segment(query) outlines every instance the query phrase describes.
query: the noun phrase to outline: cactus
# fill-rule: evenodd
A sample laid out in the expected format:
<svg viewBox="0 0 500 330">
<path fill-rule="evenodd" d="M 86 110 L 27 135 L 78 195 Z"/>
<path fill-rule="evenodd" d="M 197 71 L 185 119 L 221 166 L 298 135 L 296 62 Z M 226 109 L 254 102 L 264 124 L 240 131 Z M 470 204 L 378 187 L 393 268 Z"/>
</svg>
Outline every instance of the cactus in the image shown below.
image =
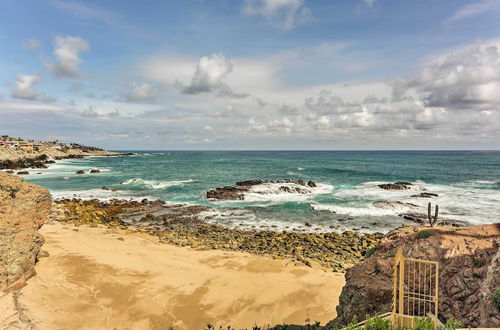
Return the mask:
<svg viewBox="0 0 500 330">
<path fill-rule="evenodd" d="M 432 217 L 431 212 L 431 204 L 429 201 L 428 206 L 428 218 L 430 226 L 433 227 L 437 222 L 439 208 L 437 204 L 435 207 L 435 213 L 434 217 Z"/>
</svg>

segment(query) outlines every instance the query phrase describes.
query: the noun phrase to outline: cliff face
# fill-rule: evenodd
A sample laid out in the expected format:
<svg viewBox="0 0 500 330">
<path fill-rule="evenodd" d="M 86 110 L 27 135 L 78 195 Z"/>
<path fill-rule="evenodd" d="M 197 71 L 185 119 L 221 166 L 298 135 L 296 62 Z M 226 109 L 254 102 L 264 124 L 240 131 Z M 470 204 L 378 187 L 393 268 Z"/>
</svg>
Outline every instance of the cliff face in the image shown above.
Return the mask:
<svg viewBox="0 0 500 330">
<path fill-rule="evenodd" d="M 375 253 L 363 262 L 348 270 L 346 274 L 346 284 L 342 291 L 337 309 L 337 318 L 329 323 L 330 326 L 347 324 L 356 315 L 358 320 L 363 320 L 365 316 L 391 311 L 393 283 L 393 265 L 394 255 L 398 247 L 403 246 L 404 256 L 414 258 L 438 261 L 440 265 L 439 288 L 439 318 L 443 321 L 450 318 L 461 321 L 467 327 L 500 327 L 500 311 L 494 305 L 492 299 L 493 292 L 500 287 L 500 223 L 495 224 L 463 228 L 402 228 L 394 230 L 384 238 Z M 416 235 L 421 230 L 427 230 L 431 236 L 421 235 Z"/>
<path fill-rule="evenodd" d="M 51 209 L 51 196 L 47 189 L 25 182 L 21 178 L 0 172 L 0 290 L 5 292 L 15 290 L 24 286 L 26 280 L 35 274 L 34 266 L 41 247 L 44 242 L 43 237 L 37 230 L 42 226 Z"/>
</svg>

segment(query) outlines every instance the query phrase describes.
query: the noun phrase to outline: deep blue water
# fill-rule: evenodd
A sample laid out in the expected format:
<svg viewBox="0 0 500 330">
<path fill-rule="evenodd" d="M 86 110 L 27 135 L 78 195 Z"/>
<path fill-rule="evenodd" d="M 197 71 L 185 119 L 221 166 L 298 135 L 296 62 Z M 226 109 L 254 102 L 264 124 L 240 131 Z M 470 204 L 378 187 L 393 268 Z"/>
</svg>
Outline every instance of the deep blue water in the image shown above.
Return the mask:
<svg viewBox="0 0 500 330">
<path fill-rule="evenodd" d="M 440 207 L 441 219 L 453 219 L 470 223 L 488 223 L 500 221 L 500 151 L 147 151 L 128 157 L 96 157 L 58 162 L 39 174 L 28 175 L 27 180 L 49 188 L 55 197 L 144 198 L 162 199 L 169 202 L 210 205 L 220 211 L 213 221 L 229 225 L 274 225 L 281 229 L 300 227 L 307 221 L 315 225 L 307 230 L 331 230 L 330 225 L 337 229 L 370 227 L 366 230 L 385 230 L 400 225 L 403 221 L 397 214 L 407 212 L 426 212 L 427 202 L 437 203 Z M 279 193 L 278 187 L 269 186 L 262 192 L 248 195 L 245 201 L 210 201 L 205 198 L 206 191 L 212 188 L 233 184 L 238 181 L 254 178 L 276 180 L 285 178 L 311 180 L 320 183 L 318 188 L 305 195 Z M 395 181 L 408 181 L 416 183 L 411 191 L 388 191 L 378 188 L 377 184 Z M 377 201 L 399 201 L 419 205 L 410 210 L 400 206 L 393 209 L 379 208 L 372 204 Z M 409 197 L 424 190 L 437 193 L 439 197 L 431 200 Z M 102 170 L 100 174 L 75 175 L 78 169 L 90 170 L 94 168 Z M 118 190 L 114 192 L 99 190 L 103 186 Z M 338 218 L 353 218 L 339 223 Z"/>
</svg>

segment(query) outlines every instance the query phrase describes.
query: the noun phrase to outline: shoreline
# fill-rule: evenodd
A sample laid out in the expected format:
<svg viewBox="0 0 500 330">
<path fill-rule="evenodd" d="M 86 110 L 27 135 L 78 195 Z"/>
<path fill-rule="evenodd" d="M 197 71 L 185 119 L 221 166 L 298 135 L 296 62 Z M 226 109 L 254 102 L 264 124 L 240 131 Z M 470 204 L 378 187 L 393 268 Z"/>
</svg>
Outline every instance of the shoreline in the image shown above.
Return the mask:
<svg viewBox="0 0 500 330">
<path fill-rule="evenodd" d="M 128 229 L 149 234 L 158 237 L 162 242 L 179 246 L 189 246 L 193 248 L 248 252 L 258 255 L 264 255 L 290 258 L 308 266 L 320 266 L 329 268 L 333 271 L 342 272 L 362 260 L 367 251 L 374 248 L 384 236 L 380 233 L 370 234 L 361 234 L 353 231 L 320 233 L 286 231 L 282 232 L 258 229 L 247 230 L 231 228 L 225 226 L 207 223 L 202 215 L 208 207 L 182 204 L 167 205 L 162 201 L 150 201 L 146 199 L 139 202 L 135 201 L 117 200 L 106 202 L 91 200 L 66 199 L 53 202 L 53 209 L 50 220 L 77 226 L 88 225 L 95 227 L 104 225 L 110 228 Z"/>
</svg>

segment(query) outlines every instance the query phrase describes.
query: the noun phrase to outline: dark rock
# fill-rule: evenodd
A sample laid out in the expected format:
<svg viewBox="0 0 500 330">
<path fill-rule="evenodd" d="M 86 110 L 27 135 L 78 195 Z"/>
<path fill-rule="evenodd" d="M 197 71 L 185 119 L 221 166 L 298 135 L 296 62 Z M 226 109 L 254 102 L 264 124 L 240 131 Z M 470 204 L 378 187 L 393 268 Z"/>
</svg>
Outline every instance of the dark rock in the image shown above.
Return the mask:
<svg viewBox="0 0 500 330">
<path fill-rule="evenodd" d="M 312 227 L 312 226 L 309 222 L 305 222 L 304 226 L 305 225 L 307 227 Z"/>
<path fill-rule="evenodd" d="M 316 183 L 312 181 L 308 181 L 307 183 L 307 187 L 308 186 L 312 188 L 317 187 L 317 184 Z"/>
<path fill-rule="evenodd" d="M 423 224 L 426 220 L 427 222 L 427 216 L 426 214 L 418 213 L 405 213 L 403 214 L 402 214 L 397 215 L 403 218 L 403 219 L 412 221 L 416 223 Z"/>
<path fill-rule="evenodd" d="M 410 203 L 406 203 L 398 201 L 377 201 L 373 203 L 374 206 L 378 208 L 389 209 L 395 209 L 399 207 L 405 207 L 413 209 L 415 208 L 419 208 L 419 206 L 415 204 Z"/>
<path fill-rule="evenodd" d="M 30 173 L 27 171 L 21 171 L 17 172 L 17 175 L 27 175 Z"/>
<path fill-rule="evenodd" d="M 438 194 L 426 192 L 423 192 L 419 194 L 411 195 L 411 197 L 418 198 L 427 198 L 438 197 Z"/>
<path fill-rule="evenodd" d="M 237 182 L 236 183 L 237 186 L 250 186 L 259 185 L 261 184 L 271 182 L 268 180 L 252 179 L 254 180 L 249 180 Z"/>
<path fill-rule="evenodd" d="M 100 173 L 102 172 L 98 169 L 92 169 L 91 171 L 90 169 L 90 174 Z"/>
<path fill-rule="evenodd" d="M 105 186 L 104 186 L 100 188 L 102 189 L 100 190 L 104 190 L 108 191 L 111 189 Z"/>
<path fill-rule="evenodd" d="M 83 170 L 79 170 L 75 172 L 77 173 L 76 174 L 82 175 L 80 174 L 85 174 L 85 171 Z"/>
<path fill-rule="evenodd" d="M 302 187 L 310 186 L 315 188 L 316 184 L 310 180 L 307 184 L 302 180 L 286 179 L 275 181 L 256 179 L 252 179 L 254 180 L 249 180 L 237 182 L 235 185 L 222 187 L 209 190 L 206 194 L 207 198 L 213 199 L 232 200 L 244 200 L 244 193 L 247 192 L 254 186 L 260 185 L 268 183 L 281 183 L 294 184 L 298 186 L 282 186 L 278 188 L 281 191 L 289 193 L 295 193 L 306 194 L 311 192 L 307 189 Z"/>
<path fill-rule="evenodd" d="M 379 187 L 386 190 L 405 190 L 409 189 L 412 184 L 413 183 L 399 181 L 394 183 L 381 184 L 377 186 Z"/>
</svg>

